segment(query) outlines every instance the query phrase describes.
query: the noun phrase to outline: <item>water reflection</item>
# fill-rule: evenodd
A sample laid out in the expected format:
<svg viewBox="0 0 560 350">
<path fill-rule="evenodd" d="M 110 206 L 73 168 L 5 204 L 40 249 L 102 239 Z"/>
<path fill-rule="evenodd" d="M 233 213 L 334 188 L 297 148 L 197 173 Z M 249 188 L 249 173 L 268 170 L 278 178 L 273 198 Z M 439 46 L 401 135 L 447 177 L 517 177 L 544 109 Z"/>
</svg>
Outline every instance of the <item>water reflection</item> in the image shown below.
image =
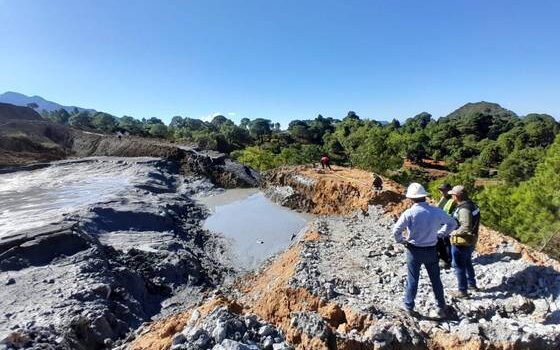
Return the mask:
<svg viewBox="0 0 560 350">
<path fill-rule="evenodd" d="M 287 247 L 290 243 L 292 237 L 303 229 L 311 217 L 307 215 L 301 214 L 280 206 L 267 199 L 264 194 L 255 190 L 236 190 L 200 200 L 208 205 L 213 212 L 205 223 L 205 228 L 215 232 L 223 233 L 226 237 L 231 239 L 234 253 L 244 269 L 251 269 L 257 267 L 266 259 Z"/>
</svg>

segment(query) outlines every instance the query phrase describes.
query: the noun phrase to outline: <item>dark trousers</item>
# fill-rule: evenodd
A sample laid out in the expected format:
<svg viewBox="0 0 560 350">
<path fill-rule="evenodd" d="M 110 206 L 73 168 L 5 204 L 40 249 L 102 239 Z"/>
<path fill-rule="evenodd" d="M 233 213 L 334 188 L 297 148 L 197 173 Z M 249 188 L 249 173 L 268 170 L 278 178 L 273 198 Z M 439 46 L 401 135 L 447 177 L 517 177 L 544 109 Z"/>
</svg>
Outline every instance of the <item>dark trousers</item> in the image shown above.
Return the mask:
<svg viewBox="0 0 560 350">
<path fill-rule="evenodd" d="M 450 265 L 452 261 L 451 252 L 451 246 L 450 242 L 449 237 L 446 237 L 442 238 L 438 238 L 437 244 L 437 248 L 439 259 L 443 261 L 445 263 L 449 265 Z"/>
<path fill-rule="evenodd" d="M 455 268 L 455 272 L 458 280 L 458 289 L 461 291 L 466 292 L 469 286 L 476 287 L 476 282 L 475 273 L 472 262 L 472 254 L 474 250 L 474 246 L 459 246 L 453 245 L 452 250 L 453 264 Z"/>
<path fill-rule="evenodd" d="M 406 308 L 413 309 L 415 305 L 415 299 L 417 292 L 421 266 L 424 265 L 428 273 L 434 294 L 438 307 L 443 308 L 445 305 L 444 291 L 440 276 L 440 270 L 438 260 L 438 256 L 436 247 L 422 247 L 408 246 L 407 253 L 407 282 L 404 301 Z"/>
</svg>

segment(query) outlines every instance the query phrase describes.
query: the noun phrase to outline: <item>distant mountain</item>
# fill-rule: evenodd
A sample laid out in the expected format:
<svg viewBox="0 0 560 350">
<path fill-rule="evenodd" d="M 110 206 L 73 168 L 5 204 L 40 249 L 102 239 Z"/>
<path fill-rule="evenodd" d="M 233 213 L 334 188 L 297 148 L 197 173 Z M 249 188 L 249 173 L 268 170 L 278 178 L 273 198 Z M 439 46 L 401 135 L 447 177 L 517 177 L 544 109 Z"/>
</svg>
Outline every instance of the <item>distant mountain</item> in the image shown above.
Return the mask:
<svg viewBox="0 0 560 350">
<path fill-rule="evenodd" d="M 65 106 L 45 99 L 39 96 L 27 96 L 23 94 L 15 92 L 8 91 L 0 95 L 0 103 L 6 103 L 15 105 L 20 106 L 27 106 L 31 103 L 34 103 L 38 105 L 36 111 L 40 112 L 44 110 L 48 111 L 52 111 L 61 109 L 65 109 L 66 111 L 71 112 L 76 108 L 80 111 L 96 112 L 92 109 L 88 109 L 74 106 Z"/>
<path fill-rule="evenodd" d="M 480 113 L 490 115 L 498 116 L 517 117 L 516 113 L 513 112 L 502 107 L 498 104 L 489 102 L 482 101 L 480 102 L 472 103 L 468 103 L 459 108 L 448 115 L 447 117 L 451 119 L 458 118 L 471 114 L 476 113 Z"/>
</svg>

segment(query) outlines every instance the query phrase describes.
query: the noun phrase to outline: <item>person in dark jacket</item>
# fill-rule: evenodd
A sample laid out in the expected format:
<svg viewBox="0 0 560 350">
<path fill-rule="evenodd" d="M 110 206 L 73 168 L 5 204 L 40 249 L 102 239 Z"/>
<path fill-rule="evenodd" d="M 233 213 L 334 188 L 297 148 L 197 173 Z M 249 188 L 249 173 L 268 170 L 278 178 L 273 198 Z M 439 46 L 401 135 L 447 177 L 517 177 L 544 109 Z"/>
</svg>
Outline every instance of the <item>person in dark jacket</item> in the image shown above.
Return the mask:
<svg viewBox="0 0 560 350">
<path fill-rule="evenodd" d="M 374 173 L 373 176 L 373 181 L 372 186 L 375 193 L 379 193 L 382 192 L 383 188 L 383 182 L 382 178 L 378 175 Z"/>
<path fill-rule="evenodd" d="M 468 198 L 468 194 L 463 186 L 454 186 L 450 192 L 456 204 L 456 208 L 452 214 L 458 223 L 459 227 L 450 234 L 451 250 L 452 258 L 458 282 L 458 291 L 451 294 L 455 297 L 462 298 L 469 298 L 468 289 L 478 291 L 475 274 L 472 262 L 472 254 L 475 248 L 477 242 L 480 222 L 480 209 Z"/>
<path fill-rule="evenodd" d="M 451 246 L 449 236 L 439 237 L 437 245 L 438 253 L 439 257 L 442 262 L 442 267 L 445 269 L 450 269 L 452 261 L 451 254 Z M 452 187 L 449 183 L 445 183 L 437 187 L 441 194 L 441 198 L 438 203 L 437 206 L 449 215 L 452 215 L 455 205 L 454 201 L 452 197 L 449 193 Z"/>
</svg>

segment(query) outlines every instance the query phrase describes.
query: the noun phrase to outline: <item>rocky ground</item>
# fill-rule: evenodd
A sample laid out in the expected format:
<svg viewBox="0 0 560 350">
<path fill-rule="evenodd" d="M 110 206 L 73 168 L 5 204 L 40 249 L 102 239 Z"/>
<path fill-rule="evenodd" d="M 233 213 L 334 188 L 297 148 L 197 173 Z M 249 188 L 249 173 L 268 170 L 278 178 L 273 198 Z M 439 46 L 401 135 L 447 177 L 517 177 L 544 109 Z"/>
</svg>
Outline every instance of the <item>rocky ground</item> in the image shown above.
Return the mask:
<svg viewBox="0 0 560 350">
<path fill-rule="evenodd" d="M 394 243 L 390 230 L 396 215 L 407 207 L 400 202 L 402 190 L 390 182 L 382 195 L 368 197 L 368 173 L 345 168 L 328 174 L 304 167 L 277 170 L 265 175 L 264 189 L 277 200 L 298 209 L 317 213 L 340 214 L 318 217 L 304 236 L 298 238 L 292 246 L 253 274 L 244 276 L 231 286 L 222 288 L 188 311 L 141 328 L 135 341 L 128 346 L 132 349 L 277 349 L 285 348 L 308 349 L 556 349 L 560 347 L 560 270 L 557 262 L 498 233 L 483 229 L 474 262 L 481 291 L 473 292 L 470 299 L 460 300 L 450 297 L 448 293 L 456 288 L 456 280 L 452 270 L 442 270 L 442 277 L 451 311 L 449 317 L 440 320 L 434 312 L 435 304 L 427 275 L 423 271 L 417 299 L 418 318 L 413 318 L 401 311 L 406 270 L 403 246 Z M 269 338 L 253 337 L 255 329 L 241 325 L 246 318 L 258 320 L 260 329 L 274 329 L 279 332 Z M 225 321 L 227 325 L 224 338 L 219 326 Z M 202 335 L 202 341 L 192 334 Z M 228 323 L 225 319 L 240 320 Z M 330 192 L 322 192 L 326 187 Z"/>
<path fill-rule="evenodd" d="M 435 313 L 436 306 L 427 274 L 423 270 L 417 298 L 417 310 L 422 316 L 416 320 L 406 316 L 401 312 L 406 274 L 404 247 L 394 243 L 390 230 L 393 222 L 384 217 L 380 208 L 370 207 L 369 212 L 348 218 L 331 218 L 318 220 L 315 224 L 315 229 L 319 234 L 319 239 L 305 243 L 295 274 L 290 282 L 292 288 L 303 288 L 325 300 L 345 307 L 347 311 L 339 315 L 341 324 L 331 330 L 330 336 L 338 343 L 354 343 L 381 348 L 393 348 L 407 344 L 423 347 L 444 347 L 473 346 L 480 347 L 557 348 L 560 344 L 560 273 L 551 267 L 539 266 L 523 260 L 512 245 L 506 244 L 493 254 L 475 256 L 476 271 L 481 292 L 472 292 L 469 300 L 457 300 L 450 297 L 448 292 L 456 289 L 456 278 L 452 270 L 442 270 L 442 279 L 446 290 L 448 304 L 453 308 L 453 315 L 448 319 L 438 319 Z M 362 315 L 363 320 L 361 324 L 350 325 L 344 321 L 346 313 Z"/>
<path fill-rule="evenodd" d="M 180 163 L 154 159 L 95 158 L 76 161 L 75 172 L 86 162 L 89 170 L 97 168 L 100 176 L 109 168 L 127 174 L 127 184 L 123 189 L 85 206 L 79 205 L 64 212 L 61 219 L 19 232 L 0 233 L 0 348 L 91 349 L 112 348 L 130 332 L 155 315 L 178 312 L 201 300 L 205 291 L 214 289 L 233 273 L 225 253 L 228 248 L 220 237 L 211 234 L 201 228 L 201 222 L 208 213 L 191 199 L 191 194 L 210 188 L 208 182 L 199 178 L 179 176 Z M 41 170 L 26 170 L 26 181 L 33 181 L 33 172 Z M 58 189 L 48 201 L 64 195 L 64 189 Z"/>
</svg>

